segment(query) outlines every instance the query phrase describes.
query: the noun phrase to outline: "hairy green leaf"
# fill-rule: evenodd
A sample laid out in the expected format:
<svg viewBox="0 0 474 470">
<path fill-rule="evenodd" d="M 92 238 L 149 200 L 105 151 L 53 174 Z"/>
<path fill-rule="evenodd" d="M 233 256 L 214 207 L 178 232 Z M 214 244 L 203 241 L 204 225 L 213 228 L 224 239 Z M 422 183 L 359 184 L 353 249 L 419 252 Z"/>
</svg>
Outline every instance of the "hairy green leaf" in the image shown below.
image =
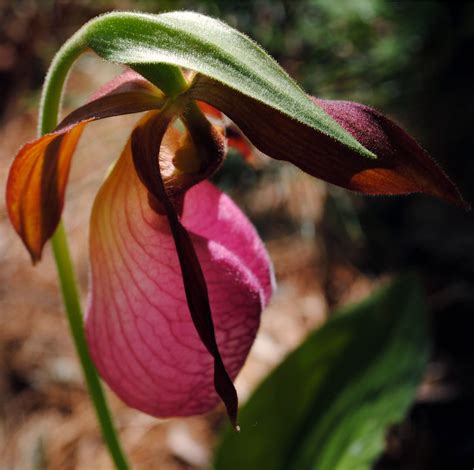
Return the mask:
<svg viewBox="0 0 474 470">
<path fill-rule="evenodd" d="M 154 78 L 164 71 L 170 72 L 170 65 L 183 67 L 210 77 L 293 118 L 298 121 L 327 135 L 360 154 L 375 159 L 375 155 L 364 147 L 318 106 L 311 102 L 307 95 L 265 51 L 248 37 L 220 21 L 194 12 L 174 12 L 157 15 L 122 12 L 117 12 L 101 16 L 86 24 L 78 35 L 85 44 L 100 56 L 110 61 L 130 66 L 159 86 Z"/>
<path fill-rule="evenodd" d="M 215 470 L 247 469 L 284 470 L 357 470 L 368 469 L 383 447 L 385 427 L 402 419 L 413 399 L 428 357 L 429 345 L 422 292 L 416 278 L 407 276 L 382 289 L 362 303 L 347 309 L 314 333 L 269 376 L 253 395 L 240 413 L 241 434 L 226 432 L 215 456 Z"/>
</svg>

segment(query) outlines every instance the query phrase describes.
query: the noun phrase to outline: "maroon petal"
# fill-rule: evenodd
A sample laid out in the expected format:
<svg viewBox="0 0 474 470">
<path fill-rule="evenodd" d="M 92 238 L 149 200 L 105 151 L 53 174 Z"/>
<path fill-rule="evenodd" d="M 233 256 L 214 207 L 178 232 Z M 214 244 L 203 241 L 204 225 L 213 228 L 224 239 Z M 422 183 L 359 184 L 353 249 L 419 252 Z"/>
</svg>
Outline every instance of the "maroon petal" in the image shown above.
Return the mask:
<svg viewBox="0 0 474 470">
<path fill-rule="evenodd" d="M 156 112 L 146 116 L 133 131 L 131 141 L 133 160 L 139 176 L 149 192 L 153 207 L 161 209 L 166 213 L 178 256 L 187 302 L 192 320 L 202 342 L 214 359 L 214 382 L 215 390 L 225 404 L 229 418 L 236 427 L 238 400 L 235 388 L 223 362 L 216 339 L 207 286 L 201 266 L 189 234 L 182 224 L 177 214 L 176 210 L 165 189 L 158 161 L 158 155 L 162 142 L 163 137 L 172 117 L 165 114 Z M 220 152 L 221 145 L 218 141 L 215 147 L 217 152 Z"/>
<path fill-rule="evenodd" d="M 361 172 L 354 174 L 350 183 L 355 187 L 361 188 L 362 192 L 369 194 L 399 194 L 417 192 L 423 192 L 455 204 L 468 207 L 457 188 L 437 164 L 417 142 L 399 126 L 381 113 L 367 106 L 355 102 L 323 100 L 313 97 L 313 101 L 350 133 L 363 145 L 377 155 L 378 159 Z"/>
<path fill-rule="evenodd" d="M 63 131 L 81 122 L 97 120 L 120 115 L 136 113 L 159 108 L 162 106 L 165 98 L 161 91 L 137 73 L 132 70 L 126 70 L 126 71 L 104 85 L 94 93 L 87 103 L 72 112 L 62 120 L 55 130 L 56 133 Z"/>
<path fill-rule="evenodd" d="M 369 150 L 377 155 L 378 159 L 370 159 L 362 156 L 324 134 L 299 122 L 260 102 L 208 77 L 197 75 L 188 91 L 192 98 L 203 101 L 219 109 L 237 124 L 245 135 L 259 150 L 273 158 L 293 163 L 307 173 L 342 187 L 367 194 L 402 194 L 421 192 L 461 205 L 465 204 L 457 188 L 439 167 L 415 141 L 399 127 L 387 118 L 365 106 L 353 103 L 316 100 L 317 104 L 351 133 Z"/>
</svg>

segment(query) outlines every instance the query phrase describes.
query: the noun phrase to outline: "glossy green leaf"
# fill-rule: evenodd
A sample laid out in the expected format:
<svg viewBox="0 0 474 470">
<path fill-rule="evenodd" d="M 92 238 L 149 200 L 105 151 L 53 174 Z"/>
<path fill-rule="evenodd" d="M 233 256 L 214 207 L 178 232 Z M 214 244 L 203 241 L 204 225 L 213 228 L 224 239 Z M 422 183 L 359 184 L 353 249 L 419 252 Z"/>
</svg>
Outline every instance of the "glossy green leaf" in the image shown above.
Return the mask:
<svg viewBox="0 0 474 470">
<path fill-rule="evenodd" d="M 415 276 L 405 276 L 379 291 L 367 300 L 338 314 L 322 328 L 314 333 L 267 378 L 240 412 L 241 433 L 226 432 L 217 450 L 215 458 L 215 470 L 310 470 L 368 470 L 382 448 L 386 427 L 402 419 L 413 400 L 428 357 L 429 343 L 422 292 Z"/>
<path fill-rule="evenodd" d="M 155 77 L 173 73 L 169 65 L 182 67 L 195 71 L 219 81 L 249 97 L 262 102 L 304 124 L 329 136 L 370 159 L 376 156 L 363 146 L 318 106 L 311 102 L 307 95 L 265 51 L 248 37 L 220 21 L 197 13 L 183 11 L 157 15 L 120 12 L 111 13 L 97 18 L 85 25 L 77 34 L 77 38 L 100 56 L 110 61 L 130 66 L 159 86 Z"/>
</svg>

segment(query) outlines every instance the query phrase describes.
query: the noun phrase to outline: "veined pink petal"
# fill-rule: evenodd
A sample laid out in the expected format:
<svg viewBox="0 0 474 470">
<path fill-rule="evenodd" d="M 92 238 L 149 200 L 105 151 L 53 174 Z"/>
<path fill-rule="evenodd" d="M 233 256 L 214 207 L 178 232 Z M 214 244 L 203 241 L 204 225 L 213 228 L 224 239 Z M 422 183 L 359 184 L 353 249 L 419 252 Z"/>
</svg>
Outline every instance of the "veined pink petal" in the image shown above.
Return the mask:
<svg viewBox="0 0 474 470">
<path fill-rule="evenodd" d="M 150 208 L 146 190 L 134 171 L 129 142 L 122 156 L 98 194 L 92 214 L 90 240 L 92 275 L 86 330 L 91 354 L 101 375 L 113 390 L 130 406 L 159 417 L 180 416 L 203 413 L 213 408 L 219 399 L 214 389 L 214 359 L 202 344 L 191 318 L 184 291 L 180 267 L 167 217 L 159 215 Z M 242 366 L 254 339 L 259 323 L 260 313 L 271 292 L 271 271 L 267 254 L 252 225 L 231 201 L 209 183 L 203 182 L 189 190 L 185 197 L 182 222 L 189 231 L 206 279 L 219 351 L 229 374 L 234 379 Z"/>
<path fill-rule="evenodd" d="M 199 187 L 205 187 L 206 191 L 197 192 L 194 187 L 187 193 L 182 220 L 183 220 L 187 229 L 191 232 L 200 234 L 221 244 L 240 258 L 243 262 L 254 274 L 261 288 L 263 306 L 267 305 L 274 288 L 274 280 L 269 257 L 255 229 L 249 222 L 247 218 L 231 199 L 226 196 L 218 189 L 209 182 L 203 182 Z M 200 217 L 192 217 L 198 211 L 203 212 Z M 207 211 L 202 211 L 202 207 L 207 207 Z M 218 225 L 214 222 L 218 220 Z M 241 229 L 246 226 L 246 230 Z"/>
</svg>

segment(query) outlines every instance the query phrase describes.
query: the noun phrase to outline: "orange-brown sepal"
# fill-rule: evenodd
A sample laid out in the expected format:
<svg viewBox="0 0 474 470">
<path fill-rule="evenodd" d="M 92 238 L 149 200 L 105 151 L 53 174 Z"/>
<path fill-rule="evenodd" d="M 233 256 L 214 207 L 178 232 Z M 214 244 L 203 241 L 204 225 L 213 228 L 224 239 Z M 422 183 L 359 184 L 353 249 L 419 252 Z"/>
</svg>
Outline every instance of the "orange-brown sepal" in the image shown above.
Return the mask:
<svg viewBox="0 0 474 470">
<path fill-rule="evenodd" d="M 84 126 L 89 122 L 113 116 L 160 108 L 164 102 L 163 94 L 133 71 L 127 71 L 102 87 L 89 102 L 69 114 L 57 127 L 54 131 L 24 145 L 17 154 L 12 164 L 8 178 L 6 193 L 7 210 L 12 224 L 30 253 L 33 263 L 40 259 L 43 246 L 53 234 L 60 220 L 70 167 L 71 159 Z"/>
<path fill-rule="evenodd" d="M 34 264 L 40 259 L 43 245 L 53 234 L 59 221 L 64 202 L 64 194 L 70 168 L 71 159 L 78 141 L 86 122 L 82 122 L 65 132 L 47 134 L 40 138 L 23 146 L 12 163 L 8 179 L 6 193 L 6 203 L 9 217 L 13 225 L 29 252 Z"/>
</svg>

